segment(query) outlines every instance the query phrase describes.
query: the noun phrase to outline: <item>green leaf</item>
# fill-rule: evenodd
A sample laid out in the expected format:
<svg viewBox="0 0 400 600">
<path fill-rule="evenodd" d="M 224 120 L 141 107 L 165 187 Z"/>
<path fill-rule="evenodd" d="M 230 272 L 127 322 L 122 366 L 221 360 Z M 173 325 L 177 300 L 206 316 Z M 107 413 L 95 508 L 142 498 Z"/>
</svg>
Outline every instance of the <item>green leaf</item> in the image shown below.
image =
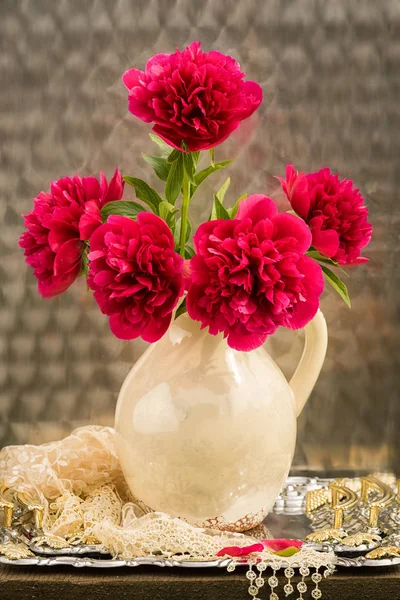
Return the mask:
<svg viewBox="0 0 400 600">
<path fill-rule="evenodd" d="M 229 220 L 230 218 L 228 211 L 225 208 L 222 204 L 217 195 L 218 194 L 214 194 L 214 201 L 211 215 L 210 220 L 214 220 L 219 219 Z"/>
<path fill-rule="evenodd" d="M 194 174 L 196 169 L 192 153 L 188 152 L 184 152 L 186 153 L 182 153 L 184 169 L 190 182 L 194 184 Z"/>
<path fill-rule="evenodd" d="M 213 167 L 215 163 L 214 164 L 215 152 L 215 148 L 211 148 L 210 151 L 210 165 Z"/>
<path fill-rule="evenodd" d="M 226 167 L 231 164 L 232 160 L 227 160 L 215 164 L 210 166 L 196 174 L 194 178 L 195 184 L 192 193 L 192 197 L 196 191 L 203 181 L 209 176 L 215 172 L 221 169 Z"/>
<path fill-rule="evenodd" d="M 154 213 L 158 214 L 158 207 L 162 200 L 158 193 L 152 188 L 144 181 L 140 179 L 128 176 L 124 176 L 123 179 L 125 183 L 134 187 L 137 198 L 141 200 L 147 204 L 151 209 Z"/>
<path fill-rule="evenodd" d="M 159 208 L 159 216 L 166 221 L 169 226 L 172 226 L 174 223 L 174 216 L 178 211 L 177 207 L 176 209 L 171 203 L 164 201 L 160 203 Z"/>
<path fill-rule="evenodd" d="M 183 152 L 175 148 L 169 155 L 167 159 L 168 164 L 169 163 L 173 163 L 179 159 L 177 158 L 180 158 L 183 153 Z"/>
<path fill-rule="evenodd" d="M 167 158 L 170 155 L 171 151 L 171 146 L 170 146 L 163 140 L 157 135 L 153 133 L 150 133 L 149 135 L 152 141 L 157 144 L 160 149 L 162 154 L 161 154 L 163 158 Z"/>
<path fill-rule="evenodd" d="M 325 278 L 342 298 L 349 307 L 351 307 L 351 304 L 347 288 L 343 281 L 325 265 L 321 265 L 322 270 L 324 274 Z"/>
<path fill-rule="evenodd" d="M 292 546 L 282 550 L 274 552 L 274 554 L 279 555 L 277 556 L 288 557 L 293 556 L 299 552 L 299 548 Z"/>
<path fill-rule="evenodd" d="M 218 199 L 221 203 L 222 204 L 224 200 L 225 195 L 229 187 L 231 181 L 230 177 L 228 177 L 216 194 L 216 195 Z"/>
<path fill-rule="evenodd" d="M 181 223 L 181 218 L 179 218 L 176 222 L 174 233 L 174 239 L 176 247 L 179 248 L 180 239 Z M 188 218 L 187 222 L 186 231 L 186 238 L 185 243 L 189 240 L 191 233 L 192 228 L 190 220 Z"/>
<path fill-rule="evenodd" d="M 148 155 L 142 153 L 142 156 L 147 163 L 152 167 L 156 174 L 162 181 L 166 181 L 170 170 L 170 165 L 165 158 Z"/>
<path fill-rule="evenodd" d="M 186 305 L 186 298 L 184 298 L 184 299 L 179 306 L 175 314 L 175 319 L 177 319 L 180 315 L 184 314 L 187 310 Z"/>
<path fill-rule="evenodd" d="M 185 258 L 188 259 L 193 258 L 191 257 L 195 256 L 195 251 L 193 247 L 189 245 L 186 245 L 185 248 Z"/>
<path fill-rule="evenodd" d="M 200 155 L 200 151 L 196 151 L 191 153 L 193 158 L 194 165 L 196 170 L 199 161 Z"/>
<path fill-rule="evenodd" d="M 182 153 L 180 153 L 180 158 L 172 163 L 168 177 L 166 182 L 165 193 L 167 200 L 172 204 L 174 204 L 181 190 L 183 179 L 184 173 Z"/>
<path fill-rule="evenodd" d="M 239 208 L 239 205 L 241 201 L 246 199 L 248 195 L 247 194 L 243 194 L 242 196 L 238 198 L 233 207 L 227 209 L 229 215 L 231 219 L 235 218 Z"/>
<path fill-rule="evenodd" d="M 103 206 L 101 210 L 101 214 L 103 222 L 107 221 L 107 218 L 111 215 L 116 215 L 125 216 L 134 219 L 136 218 L 138 213 L 142 212 L 146 212 L 145 208 L 139 204 L 133 201 L 118 200 L 109 202 Z"/>
<path fill-rule="evenodd" d="M 89 243 L 86 241 L 84 244 L 81 261 L 81 267 L 80 271 L 79 276 L 83 276 L 87 277 L 89 272 L 89 263 L 88 254 L 90 249 L 89 247 Z"/>
<path fill-rule="evenodd" d="M 310 257 L 319 262 L 321 262 L 332 265 L 333 266 L 337 266 L 337 262 L 336 262 L 329 258 L 324 256 L 321 254 L 316 250 L 310 250 L 306 252 L 306 255 Z"/>
</svg>

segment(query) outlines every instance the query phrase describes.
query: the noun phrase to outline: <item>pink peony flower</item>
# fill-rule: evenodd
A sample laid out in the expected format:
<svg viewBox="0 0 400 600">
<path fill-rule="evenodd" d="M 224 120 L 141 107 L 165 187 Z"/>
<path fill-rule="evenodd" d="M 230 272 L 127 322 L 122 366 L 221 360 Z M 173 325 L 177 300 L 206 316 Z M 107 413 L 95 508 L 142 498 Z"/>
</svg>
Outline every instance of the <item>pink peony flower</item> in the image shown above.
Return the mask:
<svg viewBox="0 0 400 600">
<path fill-rule="evenodd" d="M 302 173 L 297 173 L 292 165 L 288 165 L 286 169 L 286 181 L 280 178 L 282 187 L 295 211 L 310 227 L 312 234 L 312 245 L 322 254 L 343 265 L 359 264 L 367 262 L 368 258 L 360 257 L 361 250 L 370 242 L 372 234 L 372 226 L 368 221 L 368 209 L 364 205 L 364 199 L 358 189 L 354 189 L 352 180 L 339 180 L 338 175 L 333 175 L 328 168 L 306 175 Z"/>
<path fill-rule="evenodd" d="M 184 285 L 182 272 L 183 260 L 174 250 L 174 242 L 172 232 L 164 220 L 153 214 L 143 212 L 138 214 L 137 222 L 127 217 L 113 215 L 93 233 L 90 242 L 88 285 L 94 292 L 94 296 L 103 313 L 110 317 L 110 328 L 116 337 L 127 340 L 141 336 L 145 341 L 154 342 L 161 338 L 168 329 L 172 316 L 172 312 L 184 290 Z"/>
<path fill-rule="evenodd" d="M 182 52 L 178 50 L 173 54 L 157 54 L 148 61 L 144 72 L 133 68 L 125 72 L 122 79 L 129 92 L 129 109 L 131 113 L 146 122 L 154 122 L 153 131 L 171 146 L 180 149 L 184 140 L 189 151 L 205 150 L 220 144 L 238 127 L 241 121 L 249 117 L 259 106 L 262 100 L 262 91 L 260 86 L 252 81 L 245 81 L 239 65 L 233 58 L 214 51 L 207 53 L 200 50 L 200 42 L 194 42 Z"/>
<path fill-rule="evenodd" d="M 278 214 L 276 205 L 269 197 L 254 194 L 240 203 L 237 219 L 211 221 L 201 225 L 193 238 L 197 255 L 191 259 L 191 282 L 187 298 L 187 310 L 192 319 L 202 322 L 203 329 L 206 325 L 213 336 L 223 331 L 230 347 L 239 350 L 249 351 L 263 344 L 268 336 L 279 326 L 295 329 L 303 327 L 312 319 L 318 309 L 320 296 L 323 290 L 323 278 L 320 265 L 305 255 L 311 244 L 311 232 L 302 220 L 291 214 Z"/>
<path fill-rule="evenodd" d="M 34 199 L 34 209 L 24 218 L 24 225 L 28 230 L 21 235 L 19 243 L 24 250 L 26 261 L 33 269 L 38 281 L 38 291 L 44 298 L 50 298 L 65 291 L 77 277 L 81 269 L 82 255 L 84 243 L 101 223 L 100 209 L 108 201 L 121 199 L 123 192 L 122 176 L 117 169 L 109 184 L 103 173 L 100 174 L 100 181 L 94 177 L 66 177 L 50 184 L 50 193 L 42 192 Z"/>
</svg>

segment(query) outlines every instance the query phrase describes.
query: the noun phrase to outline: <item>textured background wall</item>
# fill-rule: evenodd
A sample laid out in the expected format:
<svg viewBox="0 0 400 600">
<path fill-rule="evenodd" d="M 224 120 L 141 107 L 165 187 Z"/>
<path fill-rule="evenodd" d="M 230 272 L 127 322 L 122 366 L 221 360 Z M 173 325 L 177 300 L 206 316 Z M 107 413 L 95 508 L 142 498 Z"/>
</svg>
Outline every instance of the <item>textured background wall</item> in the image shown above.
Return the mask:
<svg viewBox="0 0 400 600">
<path fill-rule="evenodd" d="M 124 173 L 150 178 L 146 165 L 139 159 L 140 151 L 150 151 L 149 128 L 128 114 L 126 94 L 119 77 L 130 65 L 142 68 L 150 55 L 201 39 L 206 50 L 213 48 L 235 55 L 251 78 L 263 85 L 265 100 L 256 117 L 218 151 L 218 157 L 237 156 L 230 199 L 246 191 L 269 193 L 284 206 L 284 201 L 272 174 L 283 174 L 285 164 L 291 160 L 301 170 L 311 170 L 327 164 L 342 175 L 354 179 L 365 194 L 376 233 L 368 252 L 371 263 L 354 271 L 349 286 L 353 300 L 352 312 L 328 291 L 322 304 L 330 329 L 330 346 L 322 375 L 299 422 L 299 434 L 295 465 L 315 467 L 394 467 L 397 463 L 396 443 L 400 424 L 399 394 L 400 352 L 400 255 L 398 243 L 400 233 L 399 188 L 400 1 L 396 0 L 333 1 L 293 0 L 131 0 L 0 0 L 0 129 L 1 151 L 0 192 L 1 235 L 0 368 L 0 444 L 50 441 L 69 432 L 73 427 L 90 422 L 111 424 L 117 393 L 126 373 L 145 348 L 142 342 L 124 343 L 114 339 L 82 281 L 63 296 L 46 302 L 37 295 L 35 282 L 16 243 L 22 226 L 20 214 L 30 210 L 32 198 L 52 180 L 68 174 L 112 173 L 117 163 Z M 269 343 L 286 374 L 293 370 L 301 345 L 300 337 L 284 331 Z M 195 203 L 195 222 L 206 216 L 207 188 Z"/>
</svg>

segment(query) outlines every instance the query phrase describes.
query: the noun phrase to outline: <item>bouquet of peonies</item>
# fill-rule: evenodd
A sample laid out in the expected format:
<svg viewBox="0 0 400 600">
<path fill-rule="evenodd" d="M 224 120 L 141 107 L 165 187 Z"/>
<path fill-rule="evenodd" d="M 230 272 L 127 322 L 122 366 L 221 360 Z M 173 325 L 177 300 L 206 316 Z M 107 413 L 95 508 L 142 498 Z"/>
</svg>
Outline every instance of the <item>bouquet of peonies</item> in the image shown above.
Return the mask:
<svg viewBox="0 0 400 600">
<path fill-rule="evenodd" d="M 350 304 L 346 287 L 331 268 L 359 264 L 367 261 L 359 254 L 371 239 L 372 229 L 363 197 L 350 180 L 341 180 L 327 168 L 311 174 L 297 173 L 292 165 L 286 167 L 286 179 L 279 178 L 293 211 L 279 214 L 274 200 L 262 194 L 243 195 L 230 208 L 223 204 L 230 179 L 214 194 L 209 220 L 199 226 L 191 241 L 191 224 L 188 216 L 190 203 L 206 178 L 229 165 L 231 161 L 215 162 L 215 148 L 261 105 L 262 88 L 254 81 L 247 81 L 235 59 L 215 51 L 203 52 L 198 41 L 181 52 L 156 55 L 149 60 L 144 71 L 132 68 L 122 78 L 128 90 L 130 112 L 145 122 L 154 123 L 150 137 L 158 145 L 158 156 L 142 156 L 165 185 L 162 195 L 139 178 L 121 175 L 117 168 L 110 182 L 101 172 L 99 177 L 66 177 L 50 184 L 50 192 L 42 192 L 34 199 L 34 210 L 24 217 L 26 230 L 19 239 L 27 262 L 34 270 L 40 295 L 49 298 L 65 291 L 79 275 L 84 275 L 103 314 L 108 315 L 111 330 L 120 339 L 140 338 L 155 343 L 167 330 L 173 317 L 186 312 L 214 335 L 222 332 L 231 348 L 248 351 L 258 347 L 279 327 L 302 328 L 312 319 L 318 309 L 325 279 Z M 134 187 L 138 202 L 123 200 L 124 184 Z M 209 153 L 209 165 L 199 169 L 201 152 Z"/>
</svg>

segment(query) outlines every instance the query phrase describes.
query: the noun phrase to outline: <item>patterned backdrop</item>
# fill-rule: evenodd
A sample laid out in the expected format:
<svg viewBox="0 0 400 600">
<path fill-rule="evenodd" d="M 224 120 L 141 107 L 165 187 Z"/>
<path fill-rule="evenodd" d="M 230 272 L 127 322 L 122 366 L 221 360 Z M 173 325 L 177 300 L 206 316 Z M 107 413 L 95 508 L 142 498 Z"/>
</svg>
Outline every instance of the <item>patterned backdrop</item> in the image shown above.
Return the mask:
<svg viewBox="0 0 400 600">
<path fill-rule="evenodd" d="M 36 283 L 17 245 L 22 223 L 20 215 L 30 209 L 33 196 L 55 179 L 68 174 L 97 174 L 102 169 L 110 176 L 117 163 L 123 172 L 153 179 L 139 151 L 152 152 L 147 126 L 128 115 L 126 93 L 119 77 L 129 66 L 143 67 L 148 56 L 200 39 L 205 49 L 214 48 L 237 56 L 248 75 L 262 84 L 265 99 L 261 108 L 217 153 L 218 158 L 237 157 L 230 196 L 233 200 L 246 191 L 270 193 L 284 208 L 284 199 L 272 174 L 283 175 L 285 163 L 292 161 L 300 170 L 313 170 L 327 164 L 344 176 L 354 179 L 365 194 L 376 233 L 368 252 L 371 263 L 355 270 L 348 283 L 354 303 L 351 311 L 331 292 L 326 293 L 322 305 L 330 330 L 330 343 L 325 366 L 311 398 L 300 419 L 295 466 L 393 468 L 398 462 L 400 343 L 400 253 L 399 170 L 400 80 L 400 0 L 319 0 L 55 0 L 0 0 L 0 132 L 1 148 L 0 197 L 1 232 L 0 375 L 0 444 L 50 441 L 68 433 L 73 427 L 91 422 L 111 425 L 117 394 L 126 373 L 147 345 L 139 341 L 122 343 L 114 338 L 82 281 L 61 297 L 46 302 L 37 295 Z M 293 371 L 301 349 L 301 336 L 285 330 L 269 343 L 285 374 Z M 207 216 L 210 186 L 195 200 L 195 222 Z M 226 174 L 212 181 L 216 187 Z"/>
</svg>

